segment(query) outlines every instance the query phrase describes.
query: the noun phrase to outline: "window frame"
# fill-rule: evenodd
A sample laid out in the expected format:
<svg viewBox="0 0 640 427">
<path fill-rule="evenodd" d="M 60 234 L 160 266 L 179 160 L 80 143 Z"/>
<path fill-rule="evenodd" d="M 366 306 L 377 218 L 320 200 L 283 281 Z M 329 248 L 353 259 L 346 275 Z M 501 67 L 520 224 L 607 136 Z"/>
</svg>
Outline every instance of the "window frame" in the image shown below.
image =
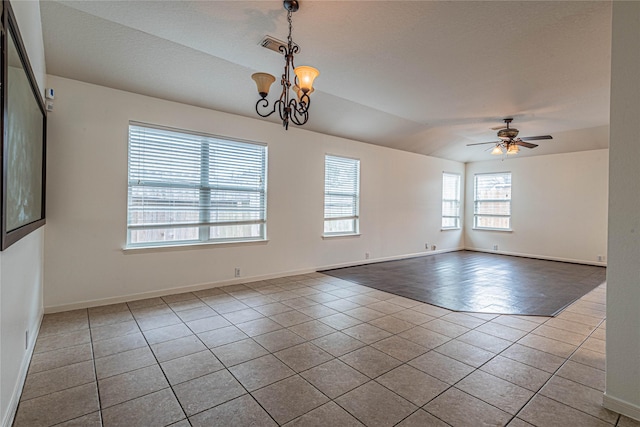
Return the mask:
<svg viewBox="0 0 640 427">
<path fill-rule="evenodd" d="M 125 250 L 134 249 L 184 247 L 233 243 L 263 242 L 267 240 L 267 187 L 268 147 L 266 143 L 244 140 L 200 132 L 152 124 L 134 121 L 130 121 L 128 126 L 127 151 L 127 221 Z M 215 211 L 209 203 L 217 191 L 230 191 L 228 181 L 221 185 L 212 183 L 208 180 L 215 169 L 211 162 L 214 157 L 211 153 L 212 149 L 224 147 L 226 145 L 243 144 L 252 148 L 260 147 L 256 157 L 259 169 L 254 170 L 259 177 L 260 184 L 254 189 L 235 189 L 258 197 L 259 201 L 258 211 L 261 219 L 230 221 L 215 221 L 208 216 Z M 155 181 L 142 185 L 132 177 L 132 131 L 134 127 L 148 129 L 157 132 L 164 132 L 164 137 L 171 141 L 171 133 L 177 134 L 175 138 L 183 137 L 200 138 L 200 156 L 196 167 L 188 170 L 199 176 L 198 183 L 194 185 L 169 179 Z M 176 221 L 172 218 L 165 224 L 131 224 L 131 218 L 134 206 L 132 202 L 132 190 L 135 186 L 146 188 L 166 188 L 169 192 L 176 189 L 198 191 L 197 204 L 191 213 L 198 212 L 198 220 L 186 222 Z M 132 242 L 132 231 L 139 230 L 166 229 L 179 229 L 182 228 L 197 228 L 197 239 L 151 240 L 143 242 Z M 247 237 L 211 237 L 216 227 L 231 227 L 235 225 L 254 225 L 259 224 L 259 232 Z M 229 160 L 225 159 L 222 166 L 230 167 L 235 162 L 242 161 L 242 156 Z M 149 165 L 160 168 L 166 165 L 161 161 L 155 164 L 147 158 Z M 180 153 L 180 149 L 173 152 L 162 152 L 164 156 Z M 170 195 L 163 201 L 173 203 L 180 200 L 172 199 Z"/>
<path fill-rule="evenodd" d="M 341 155 L 326 153 L 324 161 L 324 201 L 323 205 L 324 209 L 323 219 L 323 238 L 332 237 L 360 236 L 360 192 L 361 170 L 361 163 L 360 159 Z M 336 191 L 327 187 L 328 174 L 327 174 L 329 165 L 328 160 L 331 158 L 336 159 L 345 163 L 352 162 L 356 169 L 355 174 L 354 192 L 345 193 Z M 352 215 L 338 216 L 327 216 L 328 202 L 328 196 L 335 196 L 350 197 L 353 199 L 352 206 Z M 327 231 L 327 222 L 332 221 L 345 221 L 350 220 L 352 224 L 350 231 Z"/>
<path fill-rule="evenodd" d="M 506 171 L 502 172 L 494 172 L 478 173 L 474 174 L 474 209 L 473 230 L 483 230 L 509 232 L 512 232 L 512 204 L 513 182 L 513 177 L 511 171 Z M 505 176 L 509 175 L 509 195 L 508 199 L 484 198 L 479 200 L 478 191 L 478 176 Z M 507 204 L 509 214 L 486 214 L 478 213 L 479 209 L 479 203 L 496 203 Z M 478 221 L 480 217 L 504 218 L 508 218 L 508 227 L 487 227 L 478 225 Z"/>
<path fill-rule="evenodd" d="M 441 230 L 452 230 L 461 229 L 461 174 L 459 173 L 449 172 L 443 171 L 442 176 L 442 189 L 441 222 Z M 456 199 L 445 199 L 445 176 L 456 177 L 457 181 L 456 186 Z M 445 215 L 445 203 L 451 203 L 452 201 L 455 205 L 456 203 L 457 215 Z M 444 223 L 445 219 L 450 219 L 455 218 L 456 226 L 445 226 Z"/>
</svg>

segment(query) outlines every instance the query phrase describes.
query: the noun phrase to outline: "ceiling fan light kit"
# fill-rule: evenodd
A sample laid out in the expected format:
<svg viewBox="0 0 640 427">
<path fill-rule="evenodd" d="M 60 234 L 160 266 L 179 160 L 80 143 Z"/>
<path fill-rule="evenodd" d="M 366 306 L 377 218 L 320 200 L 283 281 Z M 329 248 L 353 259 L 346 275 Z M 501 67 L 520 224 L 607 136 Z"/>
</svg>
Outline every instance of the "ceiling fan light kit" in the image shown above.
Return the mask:
<svg viewBox="0 0 640 427">
<path fill-rule="evenodd" d="M 502 142 L 496 144 L 496 145 L 491 152 L 492 155 L 503 155 L 501 154 L 511 155 L 518 154 L 520 150 L 518 146 L 514 143 L 506 142 Z"/>
<path fill-rule="evenodd" d="M 297 0 L 284 0 L 283 5 L 287 13 L 287 18 L 289 26 L 289 31 L 286 45 L 281 45 L 277 48 L 285 57 L 284 71 L 281 78 L 282 90 L 279 99 L 275 101 L 271 107 L 267 98 L 270 86 L 277 78 L 267 73 L 253 73 L 252 78 L 256 83 L 260 98 L 256 104 L 256 113 L 262 117 L 269 117 L 277 111 L 286 131 L 290 122 L 300 126 L 305 124 L 309 119 L 310 94 L 314 91 L 313 82 L 319 74 L 318 70 L 309 66 L 294 67 L 294 55 L 299 52 L 299 46 L 292 41 L 292 13 L 299 9 L 299 4 Z M 293 83 L 291 81 L 291 70 L 295 75 Z M 291 98 L 289 90 L 292 90 L 295 96 Z"/>
<path fill-rule="evenodd" d="M 496 145 L 491 152 L 492 155 L 501 155 L 503 154 L 503 150 L 501 144 L 496 144 Z"/>
<path fill-rule="evenodd" d="M 513 155 L 518 153 L 519 152 L 519 148 L 518 145 L 511 143 L 513 144 L 509 144 L 506 153 L 508 155 Z"/>
<path fill-rule="evenodd" d="M 491 152 L 492 155 L 514 155 L 520 152 L 520 147 L 530 148 L 531 149 L 539 146 L 525 141 L 540 140 L 553 139 L 551 135 L 544 135 L 518 138 L 519 130 L 510 127 L 510 124 L 513 120 L 513 118 L 506 118 L 502 120 L 506 123 L 506 128 L 499 129 L 497 136 L 499 140 L 498 142 L 487 142 L 467 144 L 467 146 L 471 146 L 489 144 L 495 144 L 495 145 Z"/>
</svg>

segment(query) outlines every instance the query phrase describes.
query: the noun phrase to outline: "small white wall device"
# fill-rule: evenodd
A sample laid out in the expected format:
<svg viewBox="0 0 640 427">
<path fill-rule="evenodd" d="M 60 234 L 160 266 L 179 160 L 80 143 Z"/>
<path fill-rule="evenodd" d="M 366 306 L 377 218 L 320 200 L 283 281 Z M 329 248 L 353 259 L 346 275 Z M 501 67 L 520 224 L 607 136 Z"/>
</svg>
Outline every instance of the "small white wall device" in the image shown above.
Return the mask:
<svg viewBox="0 0 640 427">
<path fill-rule="evenodd" d="M 53 111 L 53 106 L 54 108 L 53 101 L 55 96 L 54 93 L 54 89 L 52 88 L 46 88 L 45 91 L 45 106 L 47 111 L 49 112 Z"/>
</svg>

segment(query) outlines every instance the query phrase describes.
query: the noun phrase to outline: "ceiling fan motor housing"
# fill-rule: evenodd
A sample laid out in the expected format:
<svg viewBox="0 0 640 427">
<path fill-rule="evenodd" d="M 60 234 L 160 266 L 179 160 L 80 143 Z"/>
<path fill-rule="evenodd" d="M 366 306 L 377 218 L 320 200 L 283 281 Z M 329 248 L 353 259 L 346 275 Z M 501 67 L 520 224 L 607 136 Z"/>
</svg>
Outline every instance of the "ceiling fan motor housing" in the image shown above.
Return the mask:
<svg viewBox="0 0 640 427">
<path fill-rule="evenodd" d="M 517 137 L 519 130 L 514 128 L 507 128 L 499 130 L 497 135 L 500 139 L 505 140 L 511 140 Z"/>
</svg>

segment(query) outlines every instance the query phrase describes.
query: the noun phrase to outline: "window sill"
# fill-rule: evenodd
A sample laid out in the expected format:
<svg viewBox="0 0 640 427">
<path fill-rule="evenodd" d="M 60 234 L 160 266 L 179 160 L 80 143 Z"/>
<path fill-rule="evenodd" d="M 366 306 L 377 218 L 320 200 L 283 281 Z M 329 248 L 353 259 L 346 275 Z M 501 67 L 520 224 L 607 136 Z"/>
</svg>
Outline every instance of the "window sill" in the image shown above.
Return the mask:
<svg viewBox="0 0 640 427">
<path fill-rule="evenodd" d="M 491 228 L 481 228 L 473 227 L 473 230 L 480 231 L 488 231 L 507 232 L 513 232 L 513 229 L 509 228 L 510 229 Z"/>
<path fill-rule="evenodd" d="M 441 231 L 448 231 L 457 230 L 461 230 L 461 227 L 448 227 L 446 228 L 441 228 Z"/>
<path fill-rule="evenodd" d="M 162 252 L 171 251 L 196 250 L 205 247 L 238 246 L 245 245 L 266 244 L 270 241 L 266 239 L 259 239 L 255 240 L 228 241 L 220 242 L 211 242 L 180 244 L 153 246 L 154 245 L 146 246 L 123 247 L 122 250 L 125 254 Z"/>
<path fill-rule="evenodd" d="M 328 235 L 324 234 L 321 236 L 323 240 L 327 239 L 346 238 L 359 237 L 362 235 L 359 233 L 350 233 L 348 234 L 330 234 Z"/>
</svg>

